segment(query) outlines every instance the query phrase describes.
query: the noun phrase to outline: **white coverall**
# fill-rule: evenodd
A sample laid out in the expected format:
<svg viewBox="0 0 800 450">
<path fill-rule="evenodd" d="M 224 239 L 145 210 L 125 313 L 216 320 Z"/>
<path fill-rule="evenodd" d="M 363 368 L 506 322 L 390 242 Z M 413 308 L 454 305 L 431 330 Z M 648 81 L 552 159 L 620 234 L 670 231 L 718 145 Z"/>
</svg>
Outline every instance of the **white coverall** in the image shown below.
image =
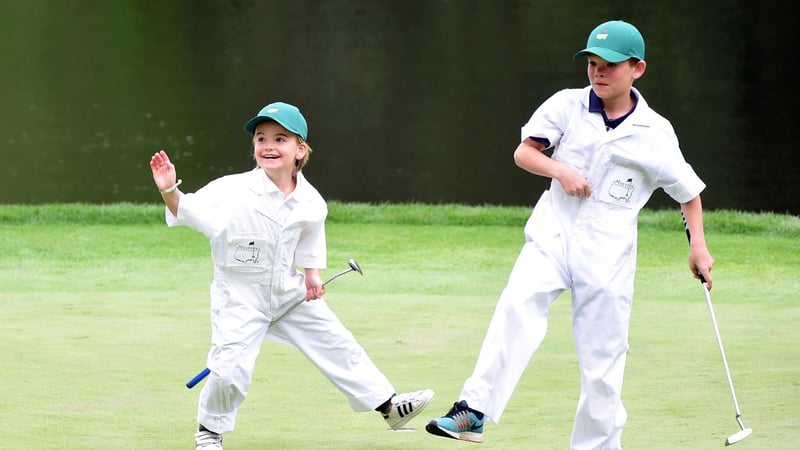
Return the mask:
<svg viewBox="0 0 800 450">
<path fill-rule="evenodd" d="M 537 202 L 525 227 L 525 241 L 496 307 L 472 375 L 466 380 L 460 397 L 494 423 L 498 422 L 524 370 L 546 334 L 549 307 L 562 291 L 572 289 L 573 333 L 581 375 L 581 389 L 571 440 L 572 449 L 619 449 L 621 433 L 627 418 L 621 397 L 634 285 L 637 245 L 637 216 L 656 188 L 661 188 L 677 202 L 684 203 L 696 197 L 706 186 L 684 160 L 671 124 L 651 109 L 637 90 L 638 103 L 633 113 L 616 128 L 607 130 L 601 114 L 588 111 L 590 87 L 580 89 L 566 89 L 556 93 L 543 103 L 521 129 L 521 140 L 531 137 L 547 138 L 554 147 L 553 159 L 569 165 L 587 179 L 593 191 L 589 198 L 569 197 L 555 178 Z"/>
<path fill-rule="evenodd" d="M 286 199 L 261 168 L 247 172 L 218 178 L 196 192 L 181 195 L 177 217 L 166 211 L 168 226 L 184 225 L 202 233 L 209 239 L 214 267 L 214 277 L 210 288 L 212 337 L 206 365 L 211 372 L 200 394 L 197 421 L 212 432 L 223 433 L 234 429 L 237 409 L 246 397 L 252 378 L 255 362 L 265 337 L 297 348 L 345 395 L 354 411 L 371 411 L 395 394 L 393 386 L 373 363 L 351 333 L 339 320 L 322 298 L 301 305 L 272 327 L 269 322 L 306 295 L 304 276 L 296 267 L 323 269 L 326 265 L 325 219 L 327 215 L 327 204 L 314 187 L 298 172 L 296 189 Z"/>
</svg>

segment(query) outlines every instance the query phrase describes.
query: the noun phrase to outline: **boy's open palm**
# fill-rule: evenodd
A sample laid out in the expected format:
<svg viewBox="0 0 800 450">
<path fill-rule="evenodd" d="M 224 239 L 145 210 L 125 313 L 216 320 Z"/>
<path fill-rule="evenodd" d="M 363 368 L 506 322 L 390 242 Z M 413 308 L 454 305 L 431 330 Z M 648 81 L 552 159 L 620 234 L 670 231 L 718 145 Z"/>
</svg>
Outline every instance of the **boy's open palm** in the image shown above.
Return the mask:
<svg viewBox="0 0 800 450">
<path fill-rule="evenodd" d="M 165 151 L 161 150 L 153 155 L 151 158 L 150 165 L 154 181 L 156 185 L 159 189 L 167 189 L 175 185 L 176 181 L 176 175 L 175 166 L 171 162 Z"/>
</svg>

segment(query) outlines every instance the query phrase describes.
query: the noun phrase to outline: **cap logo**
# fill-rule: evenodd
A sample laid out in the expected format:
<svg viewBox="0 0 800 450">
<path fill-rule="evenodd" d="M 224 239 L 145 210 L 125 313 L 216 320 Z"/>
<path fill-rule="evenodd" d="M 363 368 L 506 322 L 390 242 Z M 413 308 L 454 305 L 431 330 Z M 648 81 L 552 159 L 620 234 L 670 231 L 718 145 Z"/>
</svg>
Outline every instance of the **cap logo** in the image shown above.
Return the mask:
<svg viewBox="0 0 800 450">
<path fill-rule="evenodd" d="M 603 32 L 596 35 L 596 39 L 601 40 L 606 40 L 608 36 L 608 34 L 607 30 L 603 30 Z"/>
<path fill-rule="evenodd" d="M 271 108 L 267 110 L 267 113 L 274 113 L 278 112 L 278 108 Z"/>
</svg>

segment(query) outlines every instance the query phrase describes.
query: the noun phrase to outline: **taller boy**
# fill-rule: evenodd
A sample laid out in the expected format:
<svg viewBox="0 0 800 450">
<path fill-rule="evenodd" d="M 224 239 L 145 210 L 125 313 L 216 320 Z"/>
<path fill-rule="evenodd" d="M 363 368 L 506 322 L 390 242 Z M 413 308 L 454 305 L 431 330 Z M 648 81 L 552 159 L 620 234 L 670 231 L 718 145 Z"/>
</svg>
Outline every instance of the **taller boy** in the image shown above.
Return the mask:
<svg viewBox="0 0 800 450">
<path fill-rule="evenodd" d="M 425 428 L 434 435 L 482 443 L 485 418 L 497 424 L 525 368 L 546 335 L 549 306 L 564 290 L 572 289 L 573 333 L 581 375 L 581 390 L 571 438 L 571 449 L 618 449 L 627 414 L 621 400 L 636 264 L 638 215 L 654 191 L 661 187 L 671 198 L 680 203 L 692 237 L 688 263 L 693 274 L 701 273 L 711 285 L 710 271 L 714 261 L 706 248 L 700 195 L 705 186 L 682 156 L 673 128 L 667 120 L 652 110 L 632 84 L 646 72 L 644 40 L 636 27 L 623 21 L 611 21 L 598 25 L 590 34 L 586 47 L 573 57 L 586 57 L 590 87 L 560 90 L 544 102 L 521 129 L 521 142 L 513 154 L 516 165 L 531 173 L 552 178 L 551 186 L 541 195 L 525 227 L 525 242 L 494 312 L 472 376 L 464 383 L 459 400 L 445 416 L 431 421 Z M 551 158 L 542 152 L 553 149 Z"/>
</svg>

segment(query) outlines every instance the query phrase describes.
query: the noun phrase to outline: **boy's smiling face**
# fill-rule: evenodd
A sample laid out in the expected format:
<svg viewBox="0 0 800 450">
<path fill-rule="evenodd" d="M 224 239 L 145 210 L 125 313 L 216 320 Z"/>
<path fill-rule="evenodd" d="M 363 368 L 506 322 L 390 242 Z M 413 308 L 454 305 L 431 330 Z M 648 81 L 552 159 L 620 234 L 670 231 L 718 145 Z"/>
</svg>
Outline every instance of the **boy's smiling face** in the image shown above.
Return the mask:
<svg viewBox="0 0 800 450">
<path fill-rule="evenodd" d="M 591 54 L 587 56 L 588 61 L 587 70 L 588 77 L 593 89 L 597 96 L 604 100 L 611 100 L 621 98 L 627 98 L 630 94 L 630 90 L 635 80 L 641 77 L 644 73 L 646 65 L 644 61 L 639 61 L 629 60 L 618 63 L 611 63 L 596 55 Z"/>
<path fill-rule="evenodd" d="M 306 144 L 300 140 L 297 135 L 289 131 L 273 120 L 267 120 L 258 124 L 253 135 L 254 158 L 258 166 L 269 174 L 280 175 L 292 175 L 298 161 L 303 159 L 307 150 Z"/>
</svg>

